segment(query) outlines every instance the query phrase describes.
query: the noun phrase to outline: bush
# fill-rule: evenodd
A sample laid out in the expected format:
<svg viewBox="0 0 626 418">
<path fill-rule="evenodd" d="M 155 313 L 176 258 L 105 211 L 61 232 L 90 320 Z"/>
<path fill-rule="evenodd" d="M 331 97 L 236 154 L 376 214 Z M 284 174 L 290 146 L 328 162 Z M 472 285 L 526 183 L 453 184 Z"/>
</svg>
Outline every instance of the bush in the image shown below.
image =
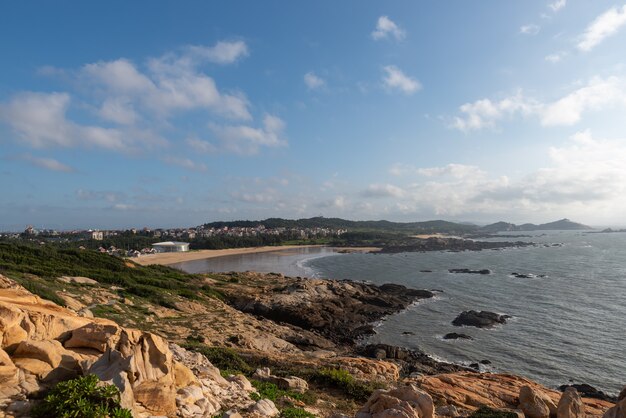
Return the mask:
<svg viewBox="0 0 626 418">
<path fill-rule="evenodd" d="M 33 409 L 33 416 L 44 418 L 52 417 L 65 418 L 132 418 L 131 411 L 120 407 L 120 394 L 118 389 L 113 385 L 98 386 L 99 380 L 96 375 L 90 375 L 59 383 L 49 392 L 42 402 Z"/>
<path fill-rule="evenodd" d="M 469 416 L 472 418 L 517 418 L 517 414 L 511 411 L 497 410 L 486 406 L 482 406 Z"/>
<path fill-rule="evenodd" d="M 315 418 L 316 416 L 302 409 L 298 408 L 284 408 L 280 414 L 280 418 Z"/>
<path fill-rule="evenodd" d="M 191 342 L 183 345 L 184 348 L 201 353 L 215 366 L 223 372 L 228 372 L 232 374 L 236 374 L 240 373 L 246 375 L 250 375 L 256 370 L 250 365 L 235 351 L 233 349 L 220 347 L 210 347 L 200 343 L 194 342 L 191 339 Z"/>
<path fill-rule="evenodd" d="M 383 387 L 383 385 L 375 382 L 369 382 L 367 383 L 359 381 L 347 371 L 339 369 L 322 369 L 314 374 L 313 379 L 317 382 L 323 385 L 328 386 L 342 390 L 347 396 L 359 401 L 365 401 L 369 398 L 373 391 Z"/>
</svg>

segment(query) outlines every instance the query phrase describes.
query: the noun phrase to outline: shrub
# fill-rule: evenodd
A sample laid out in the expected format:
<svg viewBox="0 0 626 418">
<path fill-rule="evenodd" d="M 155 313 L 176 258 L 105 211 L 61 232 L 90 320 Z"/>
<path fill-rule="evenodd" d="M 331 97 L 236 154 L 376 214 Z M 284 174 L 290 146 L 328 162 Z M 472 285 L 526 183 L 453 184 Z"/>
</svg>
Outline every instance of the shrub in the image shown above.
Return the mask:
<svg viewBox="0 0 626 418">
<path fill-rule="evenodd" d="M 302 409 L 298 408 L 294 408 L 290 407 L 291 408 L 287 408 L 283 409 L 280 415 L 280 418 L 315 418 L 316 416 Z"/>
<path fill-rule="evenodd" d="M 470 418 L 517 418 L 517 414 L 511 411 L 497 410 L 483 405 L 478 409 L 470 415 Z"/>
<path fill-rule="evenodd" d="M 50 417 L 69 418 L 132 418 L 131 411 L 120 407 L 120 394 L 118 389 L 113 385 L 98 386 L 99 380 L 96 375 L 90 375 L 59 383 L 49 392 L 42 402 L 33 409 L 33 416 L 44 418 Z"/>
<path fill-rule="evenodd" d="M 251 366 L 235 351 L 233 349 L 220 347 L 211 347 L 193 341 L 183 345 L 184 348 L 201 353 L 215 366 L 224 372 L 229 372 L 233 374 L 242 373 L 240 374 L 249 375 L 253 373 L 255 369 Z"/>
<path fill-rule="evenodd" d="M 340 369 L 322 369 L 313 375 L 314 380 L 321 384 L 342 390 L 346 395 L 356 400 L 361 401 L 367 400 L 374 390 L 384 387 L 383 385 L 375 382 L 369 382 L 367 383 L 359 381 L 347 371 Z"/>
</svg>

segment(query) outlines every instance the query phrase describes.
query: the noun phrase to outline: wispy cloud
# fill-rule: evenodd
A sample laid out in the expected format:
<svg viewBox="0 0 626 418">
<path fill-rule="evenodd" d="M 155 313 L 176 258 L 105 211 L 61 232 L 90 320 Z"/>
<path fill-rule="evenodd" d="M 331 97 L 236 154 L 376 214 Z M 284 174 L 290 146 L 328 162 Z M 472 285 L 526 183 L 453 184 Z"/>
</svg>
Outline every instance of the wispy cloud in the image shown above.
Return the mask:
<svg viewBox="0 0 626 418">
<path fill-rule="evenodd" d="M 325 80 L 320 77 L 313 72 L 309 72 L 305 74 L 303 78 L 305 83 L 309 90 L 315 90 L 321 88 L 325 86 Z"/>
<path fill-rule="evenodd" d="M 565 7 L 567 3 L 567 0 L 556 0 L 548 4 L 548 7 L 555 13 L 559 11 Z"/>
<path fill-rule="evenodd" d="M 40 157 L 33 156 L 29 154 L 26 154 L 16 158 L 37 167 L 52 171 L 63 172 L 69 173 L 76 171 L 71 167 L 62 163 L 57 160 L 52 158 Z"/>
<path fill-rule="evenodd" d="M 236 41 L 219 41 L 213 47 L 201 46 L 189 46 L 188 49 L 192 54 L 201 59 L 204 59 L 210 62 L 221 64 L 231 64 L 249 55 L 249 50 L 247 44 L 243 41 L 240 40 Z"/>
<path fill-rule="evenodd" d="M 361 191 L 360 196 L 368 198 L 389 198 L 387 197 L 398 198 L 404 196 L 405 193 L 403 189 L 397 186 L 390 184 L 382 184 L 376 183 L 368 186 L 365 190 Z"/>
<path fill-rule="evenodd" d="M 211 124 L 209 126 L 221 142 L 224 148 L 230 151 L 241 154 L 256 154 L 261 147 L 277 147 L 286 146 L 287 142 L 284 136 L 285 124 L 283 120 L 274 115 L 266 114 L 263 120 L 263 126 L 259 128 L 255 128 L 247 125 L 223 125 Z"/>
<path fill-rule="evenodd" d="M 371 33 L 372 39 L 377 40 L 389 38 L 393 38 L 400 41 L 406 38 L 406 31 L 400 27 L 387 16 L 380 16 L 377 21 L 376 29 Z"/>
<path fill-rule="evenodd" d="M 520 34 L 529 35 L 535 35 L 539 33 L 541 28 L 538 25 L 534 24 L 528 24 L 520 27 L 520 31 L 519 29 Z"/>
<path fill-rule="evenodd" d="M 577 46 L 579 50 L 586 52 L 590 51 L 608 37 L 609 37 L 617 33 L 626 23 L 626 4 L 620 8 L 618 7 L 613 7 L 597 17 L 587 28 L 581 36 Z"/>
<path fill-rule="evenodd" d="M 505 118 L 519 114 L 527 116 L 536 112 L 536 108 L 540 105 L 535 101 L 524 97 L 520 91 L 516 94 L 497 101 L 493 101 L 487 98 L 478 100 L 472 103 L 463 104 L 460 109 L 464 116 L 455 117 L 451 126 L 456 129 L 466 132 L 488 128 L 494 128 L 497 122 Z"/>
<path fill-rule="evenodd" d="M 168 164 L 181 167 L 188 170 L 197 171 L 207 171 L 207 166 L 203 163 L 199 163 L 187 158 L 168 156 L 163 158 L 163 161 Z"/>
<path fill-rule="evenodd" d="M 410 95 L 422 89 L 421 83 L 417 80 L 407 75 L 400 69 L 397 66 L 389 65 L 382 68 L 385 74 L 383 77 L 383 85 L 390 90 L 397 90 L 409 95 Z"/>
<path fill-rule="evenodd" d="M 563 51 L 547 55 L 545 58 L 546 61 L 553 63 L 557 63 L 563 60 L 567 55 L 567 53 Z"/>
</svg>

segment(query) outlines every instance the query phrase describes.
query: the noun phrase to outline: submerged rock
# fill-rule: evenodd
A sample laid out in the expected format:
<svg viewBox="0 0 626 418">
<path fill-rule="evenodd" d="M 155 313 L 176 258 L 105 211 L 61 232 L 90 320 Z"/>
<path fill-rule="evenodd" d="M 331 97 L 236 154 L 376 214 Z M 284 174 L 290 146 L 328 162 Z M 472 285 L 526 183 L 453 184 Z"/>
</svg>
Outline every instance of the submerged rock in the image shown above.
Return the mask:
<svg viewBox="0 0 626 418">
<path fill-rule="evenodd" d="M 470 336 L 465 334 L 461 334 L 453 332 L 454 333 L 448 333 L 443 336 L 444 341 L 445 340 L 458 339 L 462 339 L 473 340 L 474 338 Z"/>
<path fill-rule="evenodd" d="M 469 311 L 465 311 L 458 315 L 452 322 L 453 325 L 458 326 L 472 326 L 480 328 L 489 328 L 499 324 L 505 324 L 507 319 L 511 317 L 508 315 L 502 315 L 488 311 L 477 311 L 471 310 Z"/>
<path fill-rule="evenodd" d="M 461 269 L 449 269 L 448 271 L 451 273 L 475 274 L 488 275 L 492 273 L 493 272 L 489 269 L 472 270 L 472 269 L 463 268 Z"/>
</svg>

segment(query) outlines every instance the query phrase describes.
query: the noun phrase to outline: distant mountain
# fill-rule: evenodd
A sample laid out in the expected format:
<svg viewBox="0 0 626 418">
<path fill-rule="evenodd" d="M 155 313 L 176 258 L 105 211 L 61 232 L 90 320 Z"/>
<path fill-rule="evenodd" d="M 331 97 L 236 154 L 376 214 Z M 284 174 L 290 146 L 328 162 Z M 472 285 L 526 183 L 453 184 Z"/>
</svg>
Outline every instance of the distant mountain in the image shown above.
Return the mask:
<svg viewBox="0 0 626 418">
<path fill-rule="evenodd" d="M 436 220 L 420 222 L 394 222 L 382 220 L 374 221 L 354 221 L 337 218 L 315 217 L 295 220 L 278 218 L 270 218 L 263 220 L 253 221 L 245 220 L 225 222 L 214 222 L 203 225 L 208 228 L 239 227 L 255 227 L 259 225 L 263 225 L 267 228 L 320 228 L 347 229 L 351 231 L 380 231 L 410 233 L 437 233 L 460 234 L 478 231 L 478 226 L 458 223 L 441 220 Z"/>
<path fill-rule="evenodd" d="M 479 229 L 482 232 L 493 233 L 503 231 L 527 231 L 550 230 L 587 230 L 592 228 L 586 225 L 574 222 L 568 219 L 563 219 L 556 221 L 537 225 L 531 223 L 527 223 L 520 225 L 516 225 L 511 223 L 499 222 L 485 226 Z"/>
</svg>

